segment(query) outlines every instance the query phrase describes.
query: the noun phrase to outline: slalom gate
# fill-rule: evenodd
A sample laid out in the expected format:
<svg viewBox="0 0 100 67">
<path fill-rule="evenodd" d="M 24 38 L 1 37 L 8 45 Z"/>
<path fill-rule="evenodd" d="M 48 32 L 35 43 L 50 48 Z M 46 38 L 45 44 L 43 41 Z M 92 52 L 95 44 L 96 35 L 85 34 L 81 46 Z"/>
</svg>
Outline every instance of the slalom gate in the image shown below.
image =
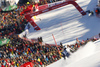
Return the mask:
<svg viewBox="0 0 100 67">
<path fill-rule="evenodd" d="M 75 7 L 83 16 L 87 14 L 86 13 L 75 1 L 64 1 L 66 2 L 62 2 L 56 3 L 52 5 L 48 4 L 48 6 L 46 3 L 45 7 L 46 6 L 44 10 L 42 7 L 45 5 L 42 6 L 40 10 L 36 12 L 29 12 L 25 14 L 25 17 L 30 23 L 34 28 L 36 30 L 41 30 L 41 28 L 35 23 L 33 19 L 30 19 L 34 16 L 36 16 L 40 14 L 45 13 L 58 8 L 71 4 L 74 6 L 75 6 Z"/>
</svg>

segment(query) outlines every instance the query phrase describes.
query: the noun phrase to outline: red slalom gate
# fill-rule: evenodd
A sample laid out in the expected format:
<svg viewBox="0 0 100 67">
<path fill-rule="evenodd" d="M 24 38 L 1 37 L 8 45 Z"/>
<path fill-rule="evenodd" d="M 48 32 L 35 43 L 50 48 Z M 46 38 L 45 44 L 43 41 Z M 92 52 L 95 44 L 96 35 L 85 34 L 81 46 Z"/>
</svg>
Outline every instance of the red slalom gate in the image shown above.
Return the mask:
<svg viewBox="0 0 100 67">
<path fill-rule="evenodd" d="M 64 6 L 70 4 L 74 5 L 75 7 L 83 16 L 86 15 L 86 11 L 85 13 L 84 10 L 74 1 L 68 1 L 64 2 L 60 4 L 50 7 L 46 9 L 41 10 L 36 12 L 30 13 L 25 14 L 26 19 L 30 22 L 35 29 L 36 30 L 42 30 L 38 27 L 40 26 L 36 26 L 38 25 L 33 21 L 35 20 L 31 19 L 31 17 L 44 13 L 50 11 Z"/>
</svg>

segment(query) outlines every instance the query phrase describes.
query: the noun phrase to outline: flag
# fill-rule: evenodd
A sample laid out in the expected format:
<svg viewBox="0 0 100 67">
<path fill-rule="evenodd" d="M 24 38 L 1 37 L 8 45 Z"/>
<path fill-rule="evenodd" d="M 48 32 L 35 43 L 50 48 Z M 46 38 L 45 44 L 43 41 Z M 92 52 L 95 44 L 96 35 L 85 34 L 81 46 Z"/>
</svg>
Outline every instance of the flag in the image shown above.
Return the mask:
<svg viewBox="0 0 100 67">
<path fill-rule="evenodd" d="M 3 11 L 10 11 L 17 8 L 19 6 L 15 5 L 10 6 L 12 5 L 9 6 L 4 8 L 3 7 Z"/>
<path fill-rule="evenodd" d="M 8 43 L 9 43 L 10 39 L 0 39 L 0 46 L 2 46 Z"/>
</svg>

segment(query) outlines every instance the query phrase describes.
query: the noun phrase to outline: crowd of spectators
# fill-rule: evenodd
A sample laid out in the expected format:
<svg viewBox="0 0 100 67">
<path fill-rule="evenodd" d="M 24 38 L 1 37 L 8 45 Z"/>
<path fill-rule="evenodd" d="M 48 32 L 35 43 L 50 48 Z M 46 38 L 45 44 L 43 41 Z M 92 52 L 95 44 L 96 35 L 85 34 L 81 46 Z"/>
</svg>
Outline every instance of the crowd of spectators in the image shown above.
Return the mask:
<svg viewBox="0 0 100 67">
<path fill-rule="evenodd" d="M 22 10 L 19 9 L 21 8 L 16 8 L 18 9 L 11 11 L 7 12 L 3 13 L 5 12 L 0 13 L 0 36 L 10 35 L 12 33 L 18 34 L 22 32 L 24 30 L 25 26 L 28 22 L 25 18 L 24 15 L 20 15 L 20 14 Z"/>
<path fill-rule="evenodd" d="M 58 52 L 57 49 L 57 47 L 56 46 L 52 46 L 46 45 L 47 46 L 42 46 L 38 43 L 31 43 L 28 41 L 26 41 L 20 38 L 16 35 L 15 34 L 17 34 L 21 33 L 24 29 L 26 24 L 27 24 L 27 20 L 25 19 L 24 15 L 20 15 L 21 12 L 29 6 L 30 5 L 25 4 L 27 5 L 19 6 L 18 7 L 18 8 L 12 11 L 6 12 L 1 11 L 0 16 L 0 34 L 1 38 L 0 36 L 1 39 L 6 38 L 10 39 L 10 42 L 9 43 L 4 45 L 5 46 L 0 47 L 0 66 L 3 67 L 7 67 L 5 66 L 9 67 L 11 66 L 18 67 L 23 64 L 27 62 L 32 62 L 37 64 L 41 66 L 43 65 L 47 65 L 55 61 L 56 61 L 61 58 L 61 57 Z M 9 36 L 10 32 L 11 33 L 14 32 L 14 34 L 14 35 Z"/>
<path fill-rule="evenodd" d="M 27 62 L 32 62 L 34 65 L 34 67 L 43 67 L 48 65 L 54 62 L 55 62 L 63 57 L 62 51 L 63 52 L 65 48 L 62 44 L 57 46 L 53 45 L 52 46 L 47 44 L 43 45 L 40 44 L 40 42 L 42 42 L 40 37 L 40 41 L 39 38 L 38 39 L 39 41 L 37 42 L 32 43 L 32 42 L 24 40 L 20 38 L 16 35 L 11 35 L 13 36 L 5 36 L 0 39 L 10 39 L 10 41 L 7 45 L 6 43 L 5 45 L 0 47 L 0 66 L 3 67 L 7 67 L 5 66 L 9 67 L 12 66 L 10 67 L 14 66 L 12 67 L 18 67 L 23 64 Z M 67 45 L 67 48 L 70 48 L 70 52 L 72 52 L 72 53 L 79 49 L 80 46 L 83 46 L 90 41 L 95 41 L 98 39 L 94 38 L 92 39 L 87 39 L 86 41 L 82 41 L 82 42 L 77 39 L 76 41 L 79 41 L 75 44 L 71 45 Z"/>
<path fill-rule="evenodd" d="M 87 40 L 85 40 L 79 41 L 77 37 L 76 39 L 76 43 L 74 44 L 67 45 L 67 48 L 70 49 L 70 52 L 73 53 L 77 51 L 80 47 L 86 45 L 89 41 L 93 41 L 93 42 L 99 39 L 97 38 L 95 38 L 95 37 L 91 39 L 87 38 Z"/>
<path fill-rule="evenodd" d="M 38 37 L 38 42 L 33 43 L 29 41 L 24 40 L 20 38 L 16 35 L 15 34 L 18 34 L 22 32 L 23 30 L 24 32 L 25 25 L 26 25 L 28 21 L 25 19 L 24 15 L 20 15 L 21 12 L 29 6 L 29 5 L 26 4 L 22 6 L 18 6 L 18 8 L 12 11 L 6 12 L 5 13 L 3 12 L 0 13 L 0 39 L 6 39 L 6 38 L 10 39 L 10 42 L 9 43 L 4 45 L 5 46 L 0 46 L 0 67 L 18 67 L 23 64 L 27 62 L 31 62 L 36 65 L 33 66 L 36 67 L 41 67 L 46 66 L 62 58 L 63 56 L 62 51 L 63 53 L 64 48 L 62 44 L 57 47 L 58 46 L 53 46 L 53 45 L 51 46 L 47 44 L 43 45 L 42 45 L 39 43 L 44 41 L 41 40 L 41 36 L 39 39 Z M 67 48 L 70 48 L 70 52 L 72 52 L 72 53 L 78 50 L 80 46 L 82 46 L 86 44 L 87 42 L 91 41 L 95 41 L 98 39 L 93 38 L 95 39 L 88 39 L 84 41 L 83 39 L 83 41 L 79 41 L 77 38 L 76 42 L 77 40 L 76 44 L 68 45 L 67 44 Z M 47 3 L 51 3 L 56 1 L 54 0 L 54 1 L 52 0 L 47 0 Z M 14 34 L 15 35 L 8 35 L 11 33 L 14 32 Z M 44 3 L 40 2 L 40 6 L 41 5 Z M 31 3 L 33 5 L 36 3 L 33 3 L 35 2 Z"/>
<path fill-rule="evenodd" d="M 11 67 L 9 66 L 18 67 L 23 64 L 27 62 L 31 62 L 35 64 L 35 66 L 44 66 L 49 65 L 49 64 L 54 62 L 60 59 L 61 58 L 61 54 L 59 54 L 59 53 L 56 46 L 51 46 L 47 44 L 45 45 L 40 45 L 39 42 L 33 43 L 32 43 L 28 41 L 26 41 L 20 38 L 16 35 L 12 35 L 14 36 L 6 36 L 2 37 L 3 40 L 3 38 L 7 39 L 6 38 L 10 39 L 10 41 L 7 45 L 6 43 L 5 45 L 0 47 L 0 66 L 3 67 L 7 67 L 5 66 Z M 61 47 L 58 47 L 60 51 L 64 48 Z"/>
</svg>

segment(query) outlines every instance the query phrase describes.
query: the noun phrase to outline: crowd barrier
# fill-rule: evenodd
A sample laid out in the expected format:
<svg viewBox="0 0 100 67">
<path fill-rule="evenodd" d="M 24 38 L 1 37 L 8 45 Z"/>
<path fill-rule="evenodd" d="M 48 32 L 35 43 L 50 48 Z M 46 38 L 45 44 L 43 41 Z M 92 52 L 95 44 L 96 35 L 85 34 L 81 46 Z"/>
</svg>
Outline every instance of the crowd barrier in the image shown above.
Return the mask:
<svg viewBox="0 0 100 67">
<path fill-rule="evenodd" d="M 24 37 L 21 38 L 27 41 L 30 41 L 31 43 L 34 42 L 32 43 L 38 42 L 38 39 L 28 39 Z"/>
</svg>

